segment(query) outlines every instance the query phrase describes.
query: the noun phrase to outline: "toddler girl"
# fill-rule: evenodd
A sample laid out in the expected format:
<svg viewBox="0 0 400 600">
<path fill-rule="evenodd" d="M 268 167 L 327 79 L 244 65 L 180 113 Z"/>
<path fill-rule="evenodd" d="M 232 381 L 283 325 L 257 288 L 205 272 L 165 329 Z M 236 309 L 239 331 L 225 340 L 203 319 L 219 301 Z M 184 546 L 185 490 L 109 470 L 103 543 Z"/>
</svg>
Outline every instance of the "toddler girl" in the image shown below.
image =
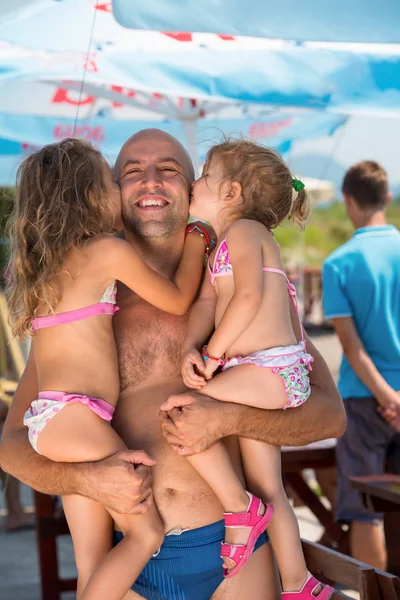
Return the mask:
<svg viewBox="0 0 400 600">
<path fill-rule="evenodd" d="M 202 177 L 193 184 L 190 214 L 210 222 L 217 234 L 219 244 L 208 260 L 208 277 L 204 282 L 200 296 L 191 313 L 182 367 L 182 374 L 186 385 L 218 400 L 239 403 L 266 409 L 291 409 L 305 403 L 311 393 L 308 373 L 313 358 L 308 354 L 297 306 L 295 288 L 289 282 L 283 269 L 279 248 L 271 231 L 288 216 L 302 227 L 308 213 L 307 198 L 303 183 L 294 178 L 280 156 L 271 150 L 247 141 L 228 141 L 212 148 L 208 154 Z M 280 571 L 284 600 L 327 600 L 333 593 L 333 588 L 320 584 L 307 570 L 302 551 L 297 521 L 282 486 L 280 448 L 250 439 L 240 438 L 240 448 L 248 487 L 255 495 L 244 489 L 233 468 L 223 442 L 219 442 L 207 450 L 187 458 L 215 492 L 225 511 L 226 537 L 222 550 L 225 577 L 232 577 L 245 565 L 260 534 L 267 526 Z M 160 408 L 165 411 L 190 402 L 171 398 Z M 208 345 L 202 346 L 210 335 Z"/>
<path fill-rule="evenodd" d="M 11 223 L 11 262 L 9 292 L 12 327 L 17 336 L 33 335 L 29 361 L 37 373 L 39 395 L 25 414 L 24 424 L 28 427 L 30 442 L 36 451 L 54 461 L 77 462 L 98 461 L 126 447 L 110 425 L 119 394 L 118 363 L 111 318 L 116 310 L 116 280 L 120 281 L 146 300 L 161 309 L 176 314 L 184 314 L 195 296 L 201 277 L 207 231 L 200 226 L 191 226 L 185 242 L 182 259 L 173 281 L 152 270 L 134 248 L 125 241 L 109 234 L 121 223 L 121 202 L 119 188 L 113 182 L 111 170 L 100 154 L 88 143 L 75 139 L 67 139 L 59 143 L 47 146 L 27 157 L 19 168 L 17 197 Z M 135 516 L 117 514 L 82 496 L 68 496 L 63 499 L 65 512 L 73 540 L 78 573 L 78 598 L 88 600 L 119 600 L 125 595 L 146 563 L 161 544 L 164 536 L 163 525 L 153 504 L 146 513 Z M 112 549 L 112 525 L 110 514 L 124 536 L 124 540 Z M 172 164 L 164 178 L 181 176 Z M 143 465 L 152 466 L 155 462 L 143 452 Z"/>
</svg>

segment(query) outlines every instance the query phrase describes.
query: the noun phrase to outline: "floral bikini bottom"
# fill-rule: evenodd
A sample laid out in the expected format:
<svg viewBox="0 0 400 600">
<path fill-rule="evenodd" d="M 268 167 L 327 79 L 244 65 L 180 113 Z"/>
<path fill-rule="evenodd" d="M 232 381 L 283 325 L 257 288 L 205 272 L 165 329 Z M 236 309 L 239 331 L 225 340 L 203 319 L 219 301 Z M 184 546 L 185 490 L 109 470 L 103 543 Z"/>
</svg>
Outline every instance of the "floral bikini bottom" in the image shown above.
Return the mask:
<svg viewBox="0 0 400 600">
<path fill-rule="evenodd" d="M 258 351 L 246 356 L 236 356 L 228 359 L 223 367 L 223 371 L 236 366 L 247 364 L 252 364 L 264 368 L 268 368 L 281 377 L 288 400 L 283 409 L 301 406 L 309 397 L 311 392 L 310 381 L 308 375 L 313 361 L 313 357 L 305 351 L 305 342 L 301 341 L 299 344 Z"/>
</svg>

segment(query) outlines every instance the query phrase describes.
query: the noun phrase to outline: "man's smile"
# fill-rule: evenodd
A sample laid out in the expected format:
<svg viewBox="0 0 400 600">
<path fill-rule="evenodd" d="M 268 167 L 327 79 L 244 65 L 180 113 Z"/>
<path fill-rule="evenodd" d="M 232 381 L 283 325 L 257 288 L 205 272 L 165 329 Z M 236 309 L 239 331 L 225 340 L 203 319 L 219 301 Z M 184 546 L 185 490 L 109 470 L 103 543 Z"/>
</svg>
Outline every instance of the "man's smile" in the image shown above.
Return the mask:
<svg viewBox="0 0 400 600">
<path fill-rule="evenodd" d="M 135 206 L 140 209 L 145 210 L 158 210 L 164 208 L 171 203 L 163 196 L 149 194 L 141 196 L 135 203 Z"/>
</svg>

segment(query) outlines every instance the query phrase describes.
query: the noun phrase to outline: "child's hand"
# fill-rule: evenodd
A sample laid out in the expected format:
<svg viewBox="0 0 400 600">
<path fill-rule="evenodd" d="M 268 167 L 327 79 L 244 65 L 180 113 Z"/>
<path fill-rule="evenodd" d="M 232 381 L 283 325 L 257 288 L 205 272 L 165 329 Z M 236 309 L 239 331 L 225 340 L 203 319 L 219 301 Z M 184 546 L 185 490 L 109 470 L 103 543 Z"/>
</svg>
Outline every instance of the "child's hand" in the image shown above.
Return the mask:
<svg viewBox="0 0 400 600">
<path fill-rule="evenodd" d="M 197 389 L 201 389 L 206 383 L 203 375 L 204 365 L 201 355 L 196 348 L 192 348 L 183 355 L 181 367 L 181 373 L 185 384 L 188 388 Z"/>
<path fill-rule="evenodd" d="M 218 369 L 219 365 L 217 361 L 210 359 L 206 360 L 204 360 L 204 368 L 203 373 L 205 380 L 209 380 L 212 379 L 214 372 Z"/>
</svg>

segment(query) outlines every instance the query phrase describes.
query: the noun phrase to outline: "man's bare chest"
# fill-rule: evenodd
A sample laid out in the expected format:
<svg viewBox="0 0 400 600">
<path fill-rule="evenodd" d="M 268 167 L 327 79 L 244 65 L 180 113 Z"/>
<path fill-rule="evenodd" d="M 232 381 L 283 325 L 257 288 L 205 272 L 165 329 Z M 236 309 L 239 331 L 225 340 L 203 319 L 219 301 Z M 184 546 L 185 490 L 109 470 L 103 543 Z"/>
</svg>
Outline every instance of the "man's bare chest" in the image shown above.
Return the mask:
<svg viewBox="0 0 400 600">
<path fill-rule="evenodd" d="M 188 316 L 177 316 L 166 313 L 145 302 L 132 292 L 129 296 L 123 294 L 119 303 L 120 309 L 114 318 L 114 329 L 118 352 L 121 384 L 121 392 L 146 380 L 156 373 L 168 377 L 179 377 L 180 369 L 181 346 L 185 338 Z"/>
</svg>

